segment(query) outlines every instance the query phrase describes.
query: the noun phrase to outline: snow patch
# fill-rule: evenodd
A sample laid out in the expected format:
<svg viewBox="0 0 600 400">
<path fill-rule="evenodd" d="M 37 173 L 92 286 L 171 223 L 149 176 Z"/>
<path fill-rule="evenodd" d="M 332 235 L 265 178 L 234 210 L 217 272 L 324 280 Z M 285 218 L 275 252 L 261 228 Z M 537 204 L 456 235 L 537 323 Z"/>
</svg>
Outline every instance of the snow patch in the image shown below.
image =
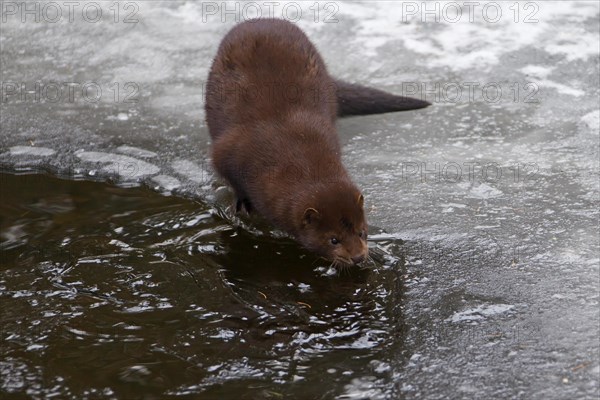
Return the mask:
<svg viewBox="0 0 600 400">
<path fill-rule="evenodd" d="M 600 110 L 595 110 L 585 115 L 581 118 L 581 121 L 590 129 L 593 134 L 594 132 L 597 136 L 598 135 L 600 134 Z"/>
<path fill-rule="evenodd" d="M 171 191 L 176 189 L 180 187 L 181 185 L 180 181 L 174 177 L 166 175 L 157 175 L 152 178 L 152 181 L 156 183 L 160 188 L 164 188 L 166 190 Z"/>
<path fill-rule="evenodd" d="M 195 183 L 204 184 L 210 181 L 210 173 L 205 169 L 193 162 L 186 160 L 177 160 L 172 163 L 172 168 L 178 173 L 186 177 L 191 181 Z"/>
<path fill-rule="evenodd" d="M 106 163 L 109 164 L 101 168 L 104 171 L 117 174 L 122 177 L 128 179 L 134 179 L 149 175 L 153 175 L 159 172 L 160 168 L 155 165 L 146 162 L 132 157 L 116 154 L 101 152 L 94 152 L 80 151 L 75 154 L 83 161 L 97 163 Z"/>
<path fill-rule="evenodd" d="M 136 147 L 124 145 L 120 146 L 116 149 L 116 150 L 121 153 L 126 154 L 137 157 L 143 157 L 150 158 L 155 157 L 158 155 L 156 153 Z"/>
<path fill-rule="evenodd" d="M 18 155 L 41 156 L 49 156 L 53 155 L 57 152 L 50 148 L 43 147 L 23 146 L 14 146 L 9 149 L 11 155 Z"/>
<path fill-rule="evenodd" d="M 454 314 L 446 320 L 456 323 L 457 322 L 462 322 L 482 320 L 487 317 L 499 314 L 504 313 L 514 308 L 514 305 L 500 304 L 494 304 L 490 305 L 483 305 L 465 310 Z"/>
<path fill-rule="evenodd" d="M 538 78 L 544 79 L 548 77 L 552 71 L 553 71 L 554 67 L 543 66 L 537 65 L 532 65 L 530 64 L 520 69 L 520 71 L 526 75 L 533 77 Z"/>
<path fill-rule="evenodd" d="M 484 199 L 496 198 L 502 196 L 503 192 L 484 183 L 483 183 L 475 187 L 471 188 L 469 197 Z"/>
</svg>

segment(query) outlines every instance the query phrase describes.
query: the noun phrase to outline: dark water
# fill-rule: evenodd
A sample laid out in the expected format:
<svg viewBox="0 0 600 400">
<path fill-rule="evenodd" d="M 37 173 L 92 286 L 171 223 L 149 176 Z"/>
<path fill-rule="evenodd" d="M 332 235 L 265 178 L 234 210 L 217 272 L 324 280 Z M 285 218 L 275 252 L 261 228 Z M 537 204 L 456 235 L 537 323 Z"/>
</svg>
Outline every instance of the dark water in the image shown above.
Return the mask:
<svg viewBox="0 0 600 400">
<path fill-rule="evenodd" d="M 402 317 L 403 291 L 401 243 L 379 242 L 372 252 L 375 260 L 368 268 L 337 271 L 297 246 L 293 241 L 268 232 L 260 234 L 261 224 L 253 224 L 252 233 L 216 209 L 193 201 L 162 196 L 143 188 L 119 188 L 103 183 L 63 180 L 42 175 L 0 174 L 1 190 L 0 349 L 0 397 L 5 398 L 212 398 L 226 399 L 333 398 L 375 398 L 392 396 L 391 355 L 397 364 L 405 333 Z"/>
</svg>

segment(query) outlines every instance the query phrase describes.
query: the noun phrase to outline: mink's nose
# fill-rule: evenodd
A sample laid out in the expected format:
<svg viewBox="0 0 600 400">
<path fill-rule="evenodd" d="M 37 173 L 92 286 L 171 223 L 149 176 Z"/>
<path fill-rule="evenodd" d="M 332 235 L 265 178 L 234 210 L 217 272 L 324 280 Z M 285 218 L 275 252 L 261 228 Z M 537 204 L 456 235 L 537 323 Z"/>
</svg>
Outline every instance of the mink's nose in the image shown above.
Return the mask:
<svg viewBox="0 0 600 400">
<path fill-rule="evenodd" d="M 351 257 L 351 259 L 355 265 L 356 265 L 364 261 L 365 257 L 364 255 L 358 255 L 360 256 Z"/>
</svg>

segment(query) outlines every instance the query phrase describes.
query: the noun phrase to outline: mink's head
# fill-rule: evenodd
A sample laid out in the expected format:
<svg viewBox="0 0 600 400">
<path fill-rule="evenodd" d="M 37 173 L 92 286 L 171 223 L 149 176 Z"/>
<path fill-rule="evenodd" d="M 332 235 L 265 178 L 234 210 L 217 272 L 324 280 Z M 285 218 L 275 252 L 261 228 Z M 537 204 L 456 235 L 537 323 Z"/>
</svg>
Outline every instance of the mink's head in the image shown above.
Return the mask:
<svg viewBox="0 0 600 400">
<path fill-rule="evenodd" d="M 364 200 L 363 196 L 354 185 L 345 183 L 334 183 L 318 190 L 309 196 L 301 217 L 301 227 L 297 239 L 308 249 L 333 262 L 337 265 L 357 265 L 367 258 L 368 253 L 367 238 L 368 229 L 363 206 Z"/>
</svg>

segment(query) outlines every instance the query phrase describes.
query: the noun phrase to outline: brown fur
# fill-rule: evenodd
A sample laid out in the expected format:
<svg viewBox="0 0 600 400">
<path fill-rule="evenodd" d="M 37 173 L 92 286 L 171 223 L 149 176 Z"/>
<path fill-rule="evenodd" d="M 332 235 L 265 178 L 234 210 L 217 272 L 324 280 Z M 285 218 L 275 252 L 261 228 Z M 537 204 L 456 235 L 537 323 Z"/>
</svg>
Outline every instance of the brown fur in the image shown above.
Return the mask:
<svg viewBox="0 0 600 400">
<path fill-rule="evenodd" d="M 233 28 L 224 38 L 211 68 L 207 87 L 206 108 L 207 121 L 212 140 L 212 156 L 215 168 L 231 184 L 238 198 L 238 207 L 243 205 L 248 211 L 255 210 L 277 227 L 293 235 L 303 246 L 328 259 L 346 264 L 356 264 L 367 257 L 367 227 L 361 194 L 350 178 L 341 161 L 341 150 L 335 126 L 338 111 L 335 84 L 316 49 L 300 29 L 287 21 L 262 19 L 242 23 Z"/>
</svg>

